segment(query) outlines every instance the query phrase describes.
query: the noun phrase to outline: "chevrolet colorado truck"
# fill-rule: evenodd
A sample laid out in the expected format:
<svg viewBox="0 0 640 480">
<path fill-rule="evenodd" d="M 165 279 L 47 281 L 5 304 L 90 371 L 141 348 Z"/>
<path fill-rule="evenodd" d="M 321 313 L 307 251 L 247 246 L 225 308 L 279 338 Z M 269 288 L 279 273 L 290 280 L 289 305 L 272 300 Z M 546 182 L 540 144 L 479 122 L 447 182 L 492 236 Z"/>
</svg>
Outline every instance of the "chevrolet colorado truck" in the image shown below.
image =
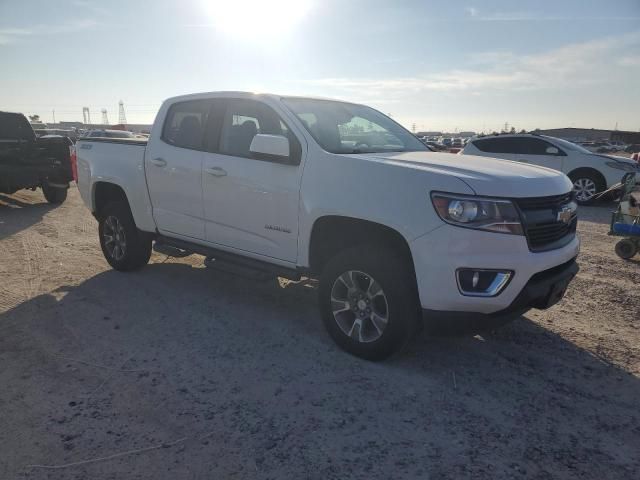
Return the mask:
<svg viewBox="0 0 640 480">
<path fill-rule="evenodd" d="M 111 267 L 125 272 L 147 265 L 152 249 L 175 256 L 204 254 L 208 265 L 294 279 L 304 276 L 319 279 L 319 304 L 325 328 L 338 345 L 350 353 L 371 360 L 383 359 L 400 350 L 423 325 L 495 327 L 533 308 L 546 309 L 560 300 L 578 269 L 577 207 L 571 181 L 559 171 L 501 160 L 433 152 L 399 124 L 374 109 L 361 105 L 331 100 L 233 92 L 221 92 L 180 96 L 164 101 L 148 139 L 81 138 L 77 144 L 78 183 L 81 196 L 98 221 L 101 248 Z"/>
<path fill-rule="evenodd" d="M 0 193 L 11 194 L 21 189 L 32 189 L 41 188 L 47 201 L 53 204 L 60 204 L 66 199 L 69 183 L 73 178 L 71 159 L 73 148 L 71 140 L 67 137 L 57 136 L 48 136 L 37 138 L 35 132 L 24 115 L 18 113 L 0 112 Z"/>
</svg>

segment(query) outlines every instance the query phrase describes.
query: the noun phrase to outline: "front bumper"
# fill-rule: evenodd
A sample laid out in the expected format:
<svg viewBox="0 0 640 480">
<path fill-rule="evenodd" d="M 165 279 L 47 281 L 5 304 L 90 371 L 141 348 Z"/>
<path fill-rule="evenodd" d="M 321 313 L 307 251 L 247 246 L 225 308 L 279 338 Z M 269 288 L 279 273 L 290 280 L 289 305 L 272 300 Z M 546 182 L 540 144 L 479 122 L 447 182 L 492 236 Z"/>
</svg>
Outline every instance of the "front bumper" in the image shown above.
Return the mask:
<svg viewBox="0 0 640 480">
<path fill-rule="evenodd" d="M 541 252 L 531 252 L 524 236 L 501 234 L 461 228 L 449 225 L 443 225 L 435 230 L 414 240 L 410 245 L 413 258 L 421 305 L 423 309 L 433 311 L 487 314 L 493 314 L 509 309 L 537 274 L 562 266 L 575 259 L 579 252 L 580 243 L 577 235 L 566 245 L 557 249 Z M 460 268 L 509 270 L 515 272 L 506 288 L 496 297 L 474 297 L 462 295 L 458 288 L 455 272 Z"/>
<path fill-rule="evenodd" d="M 508 307 L 502 310 L 488 314 L 453 311 L 439 311 L 427 309 L 423 309 L 423 318 L 428 331 L 435 333 L 451 333 L 463 331 L 475 331 L 490 330 L 506 323 L 520 316 L 532 308 L 543 309 L 548 308 L 561 300 L 569 284 L 580 269 L 574 258 L 562 265 L 537 273 L 530 279 L 522 290 Z"/>
</svg>

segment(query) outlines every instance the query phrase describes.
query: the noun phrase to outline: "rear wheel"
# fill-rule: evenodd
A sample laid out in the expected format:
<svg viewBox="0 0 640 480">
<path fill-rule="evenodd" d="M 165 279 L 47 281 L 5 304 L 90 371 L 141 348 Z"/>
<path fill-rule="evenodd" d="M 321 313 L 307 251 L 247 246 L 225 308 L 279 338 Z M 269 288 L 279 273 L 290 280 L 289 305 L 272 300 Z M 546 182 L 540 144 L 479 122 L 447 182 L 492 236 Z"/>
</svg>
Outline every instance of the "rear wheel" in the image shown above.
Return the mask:
<svg viewBox="0 0 640 480">
<path fill-rule="evenodd" d="M 105 206 L 100 213 L 99 226 L 99 234 L 100 244 L 105 258 L 114 269 L 122 271 L 128 271 L 138 269 L 147 264 L 151 254 L 151 239 L 137 229 L 129 208 L 125 202 L 111 202 Z"/>
<path fill-rule="evenodd" d="M 327 263 L 320 280 L 319 293 L 320 305 L 324 323 L 328 332 L 337 344 L 346 351 L 354 355 L 370 360 L 382 360 L 399 351 L 406 345 L 419 326 L 420 312 L 415 279 L 407 260 L 390 249 L 376 246 L 363 246 L 342 251 Z"/>
<path fill-rule="evenodd" d="M 621 240 L 617 243 L 615 247 L 615 251 L 618 256 L 623 259 L 629 259 L 633 257 L 637 253 L 638 249 L 638 245 L 631 239 L 626 238 Z"/>
<path fill-rule="evenodd" d="M 594 200 L 595 195 L 601 192 L 605 189 L 605 186 L 600 178 L 595 174 L 586 170 L 585 172 L 579 172 L 573 173 L 569 176 L 573 183 L 577 202 L 583 205 L 589 203 Z"/>
<path fill-rule="evenodd" d="M 42 186 L 43 193 L 47 201 L 51 204 L 61 204 L 66 200 L 68 187 L 64 187 L 52 186 L 45 182 Z"/>
</svg>

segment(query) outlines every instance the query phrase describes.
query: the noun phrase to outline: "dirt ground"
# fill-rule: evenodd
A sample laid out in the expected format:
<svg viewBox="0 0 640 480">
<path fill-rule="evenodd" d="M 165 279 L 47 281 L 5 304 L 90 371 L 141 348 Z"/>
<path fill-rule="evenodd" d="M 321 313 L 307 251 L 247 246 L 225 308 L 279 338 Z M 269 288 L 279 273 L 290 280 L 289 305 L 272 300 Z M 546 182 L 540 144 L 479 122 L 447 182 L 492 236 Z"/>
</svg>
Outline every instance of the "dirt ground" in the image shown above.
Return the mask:
<svg viewBox="0 0 640 480">
<path fill-rule="evenodd" d="M 99 249 L 96 224 L 72 187 L 68 201 L 58 208 L 47 205 L 39 191 L 0 197 L 0 478 L 61 479 L 401 479 L 468 479 L 525 478 L 638 479 L 640 470 L 640 257 L 625 263 L 614 255 L 614 239 L 607 236 L 610 205 L 582 208 L 579 229 L 582 239 L 581 270 L 563 302 L 547 311 L 533 311 L 493 334 L 461 338 L 418 338 L 404 355 L 383 363 L 368 363 L 339 351 L 324 331 L 316 307 L 313 283 L 254 282 L 205 268 L 199 256 L 177 260 L 154 254 L 151 265 L 136 273 L 124 274 L 110 270 Z"/>
</svg>

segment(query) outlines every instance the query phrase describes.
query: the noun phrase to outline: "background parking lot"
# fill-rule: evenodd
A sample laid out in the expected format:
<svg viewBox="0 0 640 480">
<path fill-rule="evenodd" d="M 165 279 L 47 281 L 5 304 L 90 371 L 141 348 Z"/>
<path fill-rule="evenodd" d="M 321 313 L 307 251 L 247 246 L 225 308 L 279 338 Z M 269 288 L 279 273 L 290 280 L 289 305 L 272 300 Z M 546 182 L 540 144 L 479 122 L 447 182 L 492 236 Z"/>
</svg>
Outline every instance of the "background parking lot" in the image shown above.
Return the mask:
<svg viewBox="0 0 640 480">
<path fill-rule="evenodd" d="M 635 478 L 640 470 L 640 261 L 619 261 L 613 250 L 615 239 L 607 236 L 610 206 L 585 207 L 580 210 L 581 270 L 564 301 L 547 311 L 533 311 L 496 333 L 464 338 L 418 338 L 404 355 L 383 363 L 370 363 L 340 352 L 324 331 L 316 307 L 316 287 L 312 281 L 260 283 L 205 268 L 199 255 L 178 260 L 155 254 L 150 265 L 136 273 L 124 274 L 109 270 L 98 245 L 97 226 L 72 187 L 68 202 L 56 208 L 44 202 L 40 191 L 0 197 L 0 478 L 128 478 L 161 479 L 192 478 L 586 478 Z"/>
</svg>

